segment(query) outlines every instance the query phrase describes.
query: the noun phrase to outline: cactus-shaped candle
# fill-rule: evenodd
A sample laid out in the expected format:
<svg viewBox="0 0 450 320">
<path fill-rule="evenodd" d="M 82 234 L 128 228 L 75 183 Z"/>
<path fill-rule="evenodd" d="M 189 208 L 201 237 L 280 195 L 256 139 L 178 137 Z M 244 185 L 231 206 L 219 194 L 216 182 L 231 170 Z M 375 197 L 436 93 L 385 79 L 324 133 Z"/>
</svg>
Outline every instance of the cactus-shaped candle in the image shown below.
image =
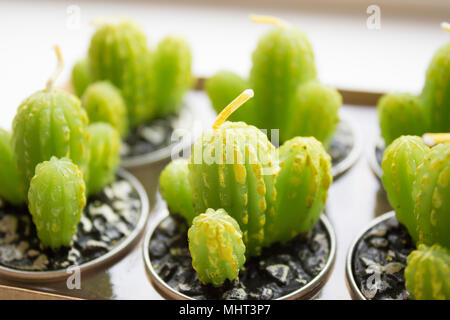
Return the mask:
<svg viewBox="0 0 450 320">
<path fill-rule="evenodd" d="M 204 284 L 210 283 L 217 287 L 222 285 L 226 279 L 233 280 L 238 277 L 239 272 L 245 262 L 245 246 L 242 239 L 242 233 L 238 223 L 221 208 L 216 211 L 212 209 L 208 209 L 205 213 L 198 215 L 193 221 L 193 223 L 188 232 L 189 248 L 192 258 L 192 264 L 197 273 L 199 280 Z"/>
<path fill-rule="evenodd" d="M 195 142 L 189 161 L 177 160 L 168 165 L 161 176 L 160 183 L 163 195 L 173 213 L 179 213 L 189 221 L 193 215 L 197 215 L 210 209 L 223 209 L 239 224 L 247 256 L 258 256 L 264 246 L 269 246 L 277 242 L 286 242 L 300 233 L 309 231 L 317 221 L 320 213 L 326 201 L 328 188 L 332 180 L 331 173 L 331 160 L 320 142 L 313 138 L 295 138 L 287 142 L 278 150 L 269 142 L 267 136 L 255 127 L 241 122 L 224 122 L 228 117 L 246 101 L 253 96 L 253 90 L 246 90 L 232 101 L 218 116 L 212 130 L 207 131 Z M 188 204 L 192 200 L 193 208 Z"/>
<path fill-rule="evenodd" d="M 57 71 L 47 84 L 46 89 L 36 92 L 23 101 L 19 108 L 13 122 L 13 146 L 15 154 L 15 160 L 22 180 L 27 191 L 30 179 L 34 176 L 36 164 L 49 160 L 52 156 L 69 158 L 84 171 L 88 160 L 88 153 L 86 147 L 88 118 L 77 97 L 67 92 L 54 88 L 54 81 L 63 68 L 63 62 L 60 50 L 56 47 L 56 51 L 58 59 L 58 67 Z"/>
<path fill-rule="evenodd" d="M 436 244 L 428 248 L 426 245 L 419 245 L 418 249 L 414 251 L 408 256 L 407 263 L 405 270 L 405 284 L 406 288 L 410 293 L 410 298 L 418 300 L 450 300 L 450 251 L 446 248 Z"/>
<path fill-rule="evenodd" d="M 39 164 L 36 168 L 36 173 L 31 181 L 28 194 L 29 208 L 32 218 L 37 230 L 38 236 L 43 246 L 53 248 L 70 245 L 73 236 L 76 232 L 78 223 L 80 221 L 82 211 L 86 203 L 85 192 L 85 185 L 82 174 L 78 167 L 67 158 L 59 159 L 52 157 L 49 161 L 45 161 Z"/>
<path fill-rule="evenodd" d="M 207 81 L 206 88 L 214 108 L 219 112 L 225 101 L 229 101 L 246 87 L 254 87 L 255 95 L 254 101 L 250 101 L 246 107 L 236 113 L 232 120 L 239 120 L 263 129 L 279 129 L 279 136 L 282 143 L 295 136 L 313 136 L 327 146 L 336 128 L 338 120 L 338 110 L 342 103 L 342 98 L 335 88 L 321 84 L 316 78 L 316 71 L 313 52 L 310 44 L 305 34 L 288 23 L 276 18 L 264 16 L 252 16 L 252 21 L 272 24 L 274 28 L 261 38 L 252 56 L 253 64 L 248 81 L 230 72 L 221 71 Z"/>
<path fill-rule="evenodd" d="M 380 99 L 377 105 L 381 134 L 386 145 L 388 145 L 397 138 L 403 135 L 421 135 L 427 132 L 450 132 L 450 42 L 437 50 L 428 67 L 424 86 L 421 95 L 417 96 L 406 93 L 391 93 L 384 96 Z M 448 31 L 445 24 L 443 24 L 443 28 Z"/>
</svg>

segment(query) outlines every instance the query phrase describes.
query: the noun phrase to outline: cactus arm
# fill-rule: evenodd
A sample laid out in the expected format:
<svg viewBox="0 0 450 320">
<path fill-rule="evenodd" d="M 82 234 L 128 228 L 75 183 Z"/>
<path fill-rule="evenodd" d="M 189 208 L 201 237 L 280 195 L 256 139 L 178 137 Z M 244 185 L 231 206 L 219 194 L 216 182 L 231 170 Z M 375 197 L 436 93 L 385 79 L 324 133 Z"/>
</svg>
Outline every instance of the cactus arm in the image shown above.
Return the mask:
<svg viewBox="0 0 450 320">
<path fill-rule="evenodd" d="M 122 95 L 126 103 L 130 125 L 133 127 L 155 116 L 156 111 L 152 102 L 151 104 L 149 83 L 151 77 L 150 72 L 151 62 L 152 56 L 147 47 L 147 40 L 145 35 L 141 29 L 132 22 L 124 20 L 116 23 L 106 23 L 100 26 L 92 37 L 88 53 L 90 72 L 94 81 L 103 80 L 108 80 L 121 90 Z"/>
<path fill-rule="evenodd" d="M 284 110 L 292 110 L 292 105 L 295 99 L 296 91 L 299 85 L 316 77 L 316 72 L 313 53 L 306 35 L 300 31 L 292 27 L 284 25 L 275 26 L 275 27 L 259 40 L 257 47 L 253 53 L 252 57 L 253 65 L 250 74 L 250 82 L 251 86 L 255 91 L 255 98 L 254 102 L 258 109 L 258 120 L 254 123 L 257 127 L 266 129 L 279 128 L 284 128 L 285 123 L 289 122 L 290 113 Z"/>
<path fill-rule="evenodd" d="M 88 59 L 84 57 L 84 59 L 77 61 L 72 70 L 71 77 L 71 82 L 75 92 L 78 97 L 81 97 L 86 89 L 92 81 L 89 69 L 88 63 Z"/>
<path fill-rule="evenodd" d="M 154 75 L 152 84 L 153 86 L 152 98 L 154 98 L 159 115 L 163 116 L 168 114 L 175 113 L 182 105 L 183 94 L 192 87 L 194 81 L 194 77 L 191 72 L 191 68 L 192 58 L 190 48 L 188 44 L 183 38 L 175 36 L 168 36 L 159 43 L 155 52 L 152 67 L 152 71 Z"/>
<path fill-rule="evenodd" d="M 97 122 L 106 122 L 110 124 L 119 131 L 122 138 L 128 133 L 128 124 L 127 111 L 124 99 L 122 97 L 120 92 L 113 84 L 108 81 L 99 81 L 101 82 L 96 82 L 88 86 L 82 97 L 82 107 L 86 110 L 90 123 Z"/>
<path fill-rule="evenodd" d="M 193 205 L 193 200 L 192 189 L 189 182 L 189 176 L 188 161 L 184 159 L 177 159 L 168 164 L 161 173 L 159 180 L 160 189 L 163 197 L 166 201 L 171 213 L 176 213 L 185 218 L 188 224 L 191 225 L 193 220 L 196 215 Z"/>
<path fill-rule="evenodd" d="M 45 161 L 39 164 L 36 168 L 36 173 L 31 181 L 28 195 L 29 209 L 37 229 L 38 236 L 43 246 L 54 249 L 64 246 L 70 245 L 73 236 L 76 232 L 78 223 L 81 218 L 82 211 L 86 203 L 85 192 L 85 185 L 81 171 L 68 159 L 59 159 L 52 157 L 51 161 Z"/>
<path fill-rule="evenodd" d="M 418 300 L 450 300 L 450 253 L 448 249 L 438 245 L 434 245 L 430 247 L 423 245 L 419 245 L 418 249 L 412 252 L 408 257 L 404 275 L 405 275 L 405 284 L 406 288 L 410 293 L 412 298 Z"/>
<path fill-rule="evenodd" d="M 330 86 L 322 84 L 316 80 L 312 80 L 300 85 L 297 90 L 295 100 L 292 105 L 292 109 L 285 112 L 292 118 L 285 130 L 280 130 L 280 137 L 282 142 L 296 136 L 312 136 L 319 140 L 327 147 L 337 127 L 339 121 L 339 117 L 338 113 L 339 109 L 342 104 L 342 98 L 337 90 Z"/>
<path fill-rule="evenodd" d="M 276 200 L 276 208 L 277 216 L 274 221 L 275 225 L 275 232 L 271 233 L 272 237 L 267 236 L 267 243 L 288 241 L 300 233 L 309 231 L 318 220 L 323 207 L 326 201 L 328 189 L 332 181 L 331 172 L 331 161 L 329 156 L 325 151 L 321 144 L 313 137 L 308 138 L 296 137 L 283 144 L 280 148 L 280 170 L 277 177 L 276 184 L 277 195 Z"/>
<path fill-rule="evenodd" d="M 443 143 L 431 148 L 429 152 L 425 157 L 422 163 L 417 169 L 416 176 L 416 180 L 413 186 L 412 196 L 415 206 L 415 212 L 419 241 L 428 245 L 437 243 L 450 248 L 450 236 L 448 228 L 450 224 L 450 143 Z"/>
<path fill-rule="evenodd" d="M 429 116 L 431 124 L 431 132 L 450 132 L 450 42 L 437 50 L 427 70 L 425 84 L 421 96 L 425 104 L 429 111 Z"/>
<path fill-rule="evenodd" d="M 233 280 L 237 278 L 240 270 L 245 262 L 245 246 L 242 240 L 242 234 L 239 228 L 239 224 L 222 209 L 215 211 L 209 208 L 206 212 L 196 217 L 188 232 L 189 248 L 192 258 L 192 264 L 197 273 L 199 280 L 204 284 L 212 283 L 216 287 L 220 286 L 224 283 L 226 279 Z"/>
<path fill-rule="evenodd" d="M 384 154 L 382 164 L 383 174 L 382 179 L 383 185 L 387 193 L 389 201 L 394 209 L 398 220 L 406 227 L 414 242 L 418 242 L 417 225 L 414 210 L 414 202 L 412 196 L 413 182 L 414 184 L 416 170 L 422 162 L 426 155 L 429 149 L 423 142 L 420 137 L 410 136 L 402 136 L 389 145 Z"/>
<path fill-rule="evenodd" d="M 120 162 L 120 158 L 119 153 L 121 140 L 117 130 L 113 128 L 110 124 L 101 122 L 90 124 L 87 130 L 89 135 L 89 142 L 88 146 L 90 156 L 87 173 L 85 176 L 87 194 L 94 194 L 101 190 L 108 184 L 115 180 L 115 176 L 116 170 Z"/>
<path fill-rule="evenodd" d="M 429 125 L 428 117 L 425 106 L 419 97 L 406 93 L 392 93 L 383 96 L 377 103 L 377 110 L 381 132 L 381 134 L 385 142 L 386 146 L 392 143 L 394 140 L 402 135 L 421 135 L 428 131 Z"/>
<path fill-rule="evenodd" d="M 24 185 L 23 185 L 18 172 L 14 158 L 14 154 L 12 149 L 11 134 L 7 131 L 0 128 L 0 197 L 13 204 L 18 205 L 24 203 L 26 200 L 26 194 Z"/>
</svg>

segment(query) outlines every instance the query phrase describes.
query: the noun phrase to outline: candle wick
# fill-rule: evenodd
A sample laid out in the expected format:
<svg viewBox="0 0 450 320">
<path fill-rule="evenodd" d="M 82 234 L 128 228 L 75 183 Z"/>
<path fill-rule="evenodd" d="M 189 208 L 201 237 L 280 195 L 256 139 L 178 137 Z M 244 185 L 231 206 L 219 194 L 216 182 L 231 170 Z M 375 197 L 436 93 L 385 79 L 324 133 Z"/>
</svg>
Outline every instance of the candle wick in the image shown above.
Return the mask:
<svg viewBox="0 0 450 320">
<path fill-rule="evenodd" d="M 441 28 L 446 31 L 449 32 L 450 32 L 450 23 L 446 22 L 442 22 L 441 24 Z"/>
<path fill-rule="evenodd" d="M 57 58 L 57 67 L 55 71 L 48 81 L 47 82 L 46 86 L 46 90 L 49 91 L 53 88 L 54 83 L 58 77 L 61 73 L 64 67 L 64 61 L 61 52 L 60 48 L 57 44 L 54 48 Z"/>
<path fill-rule="evenodd" d="M 246 89 L 230 103 L 223 109 L 217 117 L 213 125 L 213 129 L 217 129 L 226 121 L 229 116 L 247 101 L 254 96 L 254 91 L 251 89 Z"/>
<path fill-rule="evenodd" d="M 251 14 L 250 17 L 251 20 L 256 23 L 261 23 L 270 24 L 282 27 L 288 26 L 290 24 L 285 21 L 279 18 L 273 16 L 265 15 L 261 15 Z"/>
</svg>

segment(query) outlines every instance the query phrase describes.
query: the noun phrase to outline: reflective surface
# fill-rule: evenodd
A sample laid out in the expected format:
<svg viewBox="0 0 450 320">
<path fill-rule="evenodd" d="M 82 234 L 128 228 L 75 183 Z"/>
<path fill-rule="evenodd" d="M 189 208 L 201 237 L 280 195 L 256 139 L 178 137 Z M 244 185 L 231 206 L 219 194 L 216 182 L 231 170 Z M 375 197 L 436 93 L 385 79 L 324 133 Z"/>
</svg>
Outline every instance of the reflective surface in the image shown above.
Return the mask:
<svg viewBox="0 0 450 320">
<path fill-rule="evenodd" d="M 375 217 L 391 209 L 379 181 L 372 172 L 367 161 L 367 155 L 373 142 L 379 135 L 379 133 L 375 107 L 345 106 L 341 109 L 344 114 L 352 118 L 359 128 L 363 142 L 363 152 L 356 165 L 334 182 L 330 189 L 326 210 L 337 235 L 337 253 L 334 269 L 330 278 L 326 284 L 318 299 L 351 299 L 345 281 L 345 260 L 348 249 L 354 239 L 367 224 Z M 81 274 L 81 289 L 68 289 L 65 281 L 44 285 L 36 286 L 20 284 L 18 286 L 77 297 L 93 299 L 101 298 L 126 299 L 162 299 L 152 286 L 146 274 L 142 252 L 142 238 L 137 246 L 124 258 L 113 266 L 95 274 Z M 151 227 L 157 217 L 168 213 L 160 198 L 156 198 L 158 175 L 166 163 L 157 163 L 147 172 L 146 179 L 154 182 L 149 190 L 151 211 L 147 227 Z M 13 284 L 0 278 L 0 284 Z"/>
</svg>

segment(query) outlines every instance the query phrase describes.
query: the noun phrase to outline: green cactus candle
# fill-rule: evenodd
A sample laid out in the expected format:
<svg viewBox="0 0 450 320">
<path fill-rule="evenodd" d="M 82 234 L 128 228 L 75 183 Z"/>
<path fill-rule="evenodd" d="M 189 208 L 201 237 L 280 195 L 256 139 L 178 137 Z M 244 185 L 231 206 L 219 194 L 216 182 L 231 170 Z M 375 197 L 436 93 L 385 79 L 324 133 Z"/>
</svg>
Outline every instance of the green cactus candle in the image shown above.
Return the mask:
<svg viewBox="0 0 450 320">
<path fill-rule="evenodd" d="M 284 242 L 291 239 L 300 233 L 311 230 L 314 225 L 318 220 L 326 201 L 327 197 L 328 189 L 332 181 L 331 170 L 331 159 L 319 141 L 312 137 L 296 137 L 286 142 L 280 147 L 279 152 L 280 160 L 279 164 L 281 168 L 276 179 L 276 217 L 273 221 L 273 228 L 266 229 L 265 242 L 269 244 L 276 242 Z"/>
<path fill-rule="evenodd" d="M 280 142 L 284 142 L 298 135 L 310 135 L 327 145 L 335 131 L 338 120 L 338 109 L 342 103 L 342 99 L 337 90 L 322 84 L 316 78 L 316 71 L 313 52 L 310 44 L 305 34 L 282 20 L 276 18 L 264 16 L 252 16 L 252 21 L 272 24 L 275 27 L 260 39 L 252 57 L 253 64 L 248 81 L 230 72 L 221 71 L 206 82 L 206 89 L 216 111 L 227 102 L 232 100 L 238 91 L 242 91 L 243 87 L 252 87 L 255 91 L 255 99 L 229 119 L 240 120 L 263 129 L 279 129 Z"/>
<path fill-rule="evenodd" d="M 120 155 L 119 155 L 121 139 L 116 129 L 115 129 L 108 123 L 99 122 L 91 124 L 88 128 L 89 138 L 89 149 L 90 157 L 87 174 L 85 178 L 88 194 L 93 194 L 101 190 L 108 184 L 115 180 L 115 176 L 116 170 L 120 162 Z"/>
<path fill-rule="evenodd" d="M 185 93 L 193 84 L 194 78 L 191 72 L 191 61 L 192 59 L 189 45 L 183 38 L 176 36 L 169 36 L 161 41 L 158 45 L 154 54 L 152 65 L 153 80 L 152 91 L 152 97 L 158 110 L 158 115 L 162 116 L 176 112 L 182 105 L 182 98 Z"/>
<path fill-rule="evenodd" d="M 201 214 L 194 219 L 193 223 L 188 232 L 189 248 L 192 258 L 192 264 L 197 273 L 199 280 L 204 284 L 210 283 L 217 287 L 222 285 L 226 279 L 233 280 L 238 277 L 239 271 L 243 266 L 245 262 L 245 246 L 242 239 L 242 234 L 238 223 L 222 209 L 216 211 L 212 209 L 208 209 L 205 213 Z"/>
<path fill-rule="evenodd" d="M 171 213 L 176 213 L 184 217 L 189 225 L 191 225 L 193 220 L 196 215 L 193 205 L 193 200 L 192 189 L 189 180 L 189 176 L 188 161 L 185 159 L 177 159 L 168 164 L 161 173 L 159 180 L 161 193 L 167 204 Z"/>
<path fill-rule="evenodd" d="M 15 163 L 13 150 L 12 149 L 11 134 L 7 131 L 0 128 L 0 193 L 0 197 L 13 204 L 18 205 L 25 202 L 26 196 L 25 188 L 20 177 Z"/>
<path fill-rule="evenodd" d="M 92 81 L 88 64 L 88 60 L 86 57 L 85 59 L 79 60 L 74 66 L 72 70 L 71 78 L 71 82 L 75 92 L 78 97 L 81 97 L 86 89 Z"/>
<path fill-rule="evenodd" d="M 150 71 L 151 55 L 147 47 L 147 38 L 141 29 L 135 24 L 127 20 L 123 20 L 118 22 L 106 22 L 100 25 L 98 29 L 92 37 L 88 53 L 90 74 L 94 81 L 103 80 L 108 80 L 120 89 L 126 103 L 128 110 L 129 122 L 131 126 L 135 126 L 142 122 L 151 118 L 155 113 L 155 109 L 150 100 Z"/>
<path fill-rule="evenodd" d="M 280 130 L 280 138 L 282 142 L 296 136 L 312 136 L 327 146 L 330 142 L 339 122 L 338 110 L 342 104 L 342 97 L 336 89 L 330 86 L 323 84 L 316 80 L 312 80 L 300 85 L 296 93 L 296 97 L 293 103 L 290 115 L 292 117 L 285 130 Z M 289 110 L 285 112 L 289 115 Z"/>
<path fill-rule="evenodd" d="M 425 157 L 422 163 L 417 169 L 415 182 L 413 188 L 413 196 L 419 241 L 428 245 L 437 243 L 450 248 L 450 233 L 449 233 L 450 219 L 450 142 L 435 145 Z"/>
<path fill-rule="evenodd" d="M 422 97 L 429 110 L 431 126 L 433 132 L 450 132 L 450 42 L 438 49 L 431 62 L 427 70 L 425 83 L 422 94 Z"/>
<path fill-rule="evenodd" d="M 389 201 L 395 210 L 397 219 L 406 227 L 414 242 L 417 242 L 419 239 L 417 231 L 417 223 L 414 211 L 415 204 L 412 196 L 413 185 L 416 178 L 416 171 L 428 152 L 429 148 L 425 145 L 420 137 L 412 136 L 402 136 L 389 145 L 384 154 L 382 164 L 383 174 L 382 179 L 383 185 L 387 193 Z"/>
<path fill-rule="evenodd" d="M 203 212 L 208 208 L 225 209 L 240 225 L 249 256 L 259 255 L 263 244 L 266 212 L 273 211 L 274 179 L 274 173 L 268 175 L 266 171 L 272 171 L 275 164 L 275 149 L 264 134 L 255 127 L 241 123 L 223 122 L 230 114 L 253 95 L 253 91 L 244 91 L 244 93 L 231 103 L 218 117 L 212 130 L 205 133 L 194 145 L 189 164 L 190 178 L 193 193 L 194 205 L 196 212 Z"/>
<path fill-rule="evenodd" d="M 38 236 L 43 246 L 53 248 L 70 245 L 73 236 L 76 232 L 78 223 L 80 221 L 82 211 L 86 203 L 85 192 L 85 184 L 83 179 L 83 175 L 79 168 L 68 159 L 59 159 L 52 157 L 49 161 L 45 161 L 39 164 L 36 168 L 36 173 L 31 181 L 28 195 L 29 209 L 36 227 Z"/>
<path fill-rule="evenodd" d="M 424 245 L 420 245 L 417 250 L 413 251 L 408 257 L 407 262 L 407 266 L 405 269 L 405 284 L 406 288 L 410 293 L 412 299 L 421 300 L 450 300 L 450 251 L 446 248 L 440 246 L 436 244 L 430 247 Z"/>
<path fill-rule="evenodd" d="M 122 137 L 125 137 L 128 132 L 128 123 L 126 106 L 119 90 L 112 84 L 108 81 L 99 81 L 88 86 L 82 97 L 82 106 L 87 112 L 90 123 L 99 122 L 106 122 L 112 125 L 116 129 Z"/>
<path fill-rule="evenodd" d="M 13 121 L 13 147 L 15 154 L 15 160 L 22 180 L 27 191 L 31 179 L 34 175 L 36 164 L 48 160 L 53 156 L 60 157 L 68 157 L 84 171 L 88 160 L 88 154 L 86 149 L 87 133 L 86 129 L 88 122 L 86 112 L 82 109 L 80 100 L 75 96 L 67 92 L 53 88 L 53 83 L 63 66 L 62 58 L 58 47 L 56 50 L 59 61 L 59 66 L 57 72 L 49 81 L 46 89 L 33 94 L 22 102 Z"/>
<path fill-rule="evenodd" d="M 382 136 L 386 145 L 388 145 L 397 138 L 403 135 L 421 135 L 428 131 L 429 126 L 427 113 L 421 99 L 417 96 L 406 93 L 391 93 L 383 96 L 378 102 L 377 107 L 379 122 Z"/>
</svg>

